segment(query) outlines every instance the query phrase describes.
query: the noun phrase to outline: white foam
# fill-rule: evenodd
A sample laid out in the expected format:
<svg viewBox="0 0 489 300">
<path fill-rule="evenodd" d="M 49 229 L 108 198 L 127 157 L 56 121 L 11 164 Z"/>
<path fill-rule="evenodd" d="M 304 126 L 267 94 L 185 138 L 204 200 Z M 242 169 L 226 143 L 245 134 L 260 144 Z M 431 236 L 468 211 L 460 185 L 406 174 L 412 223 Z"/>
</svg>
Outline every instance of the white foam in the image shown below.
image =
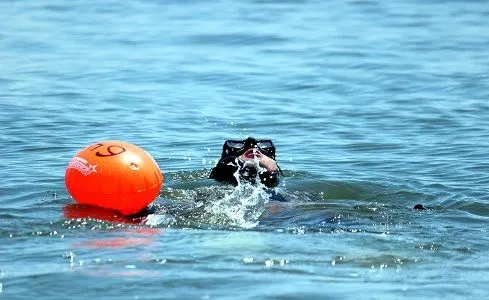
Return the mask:
<svg viewBox="0 0 489 300">
<path fill-rule="evenodd" d="M 210 214 L 219 224 L 224 224 L 246 228 L 252 228 L 258 225 L 258 220 L 264 211 L 266 203 L 269 201 L 269 196 L 266 192 L 263 185 L 259 182 L 259 178 L 254 184 L 247 182 L 241 182 L 239 176 L 239 169 L 234 175 L 238 182 L 238 184 L 230 193 L 225 195 L 222 199 L 214 200 L 210 205 L 205 207 L 206 212 Z M 258 160 L 253 161 L 259 168 Z"/>
<path fill-rule="evenodd" d="M 174 217 L 166 214 L 150 214 L 145 218 L 144 223 L 147 225 L 151 226 L 155 226 L 170 225 L 175 220 Z"/>
</svg>

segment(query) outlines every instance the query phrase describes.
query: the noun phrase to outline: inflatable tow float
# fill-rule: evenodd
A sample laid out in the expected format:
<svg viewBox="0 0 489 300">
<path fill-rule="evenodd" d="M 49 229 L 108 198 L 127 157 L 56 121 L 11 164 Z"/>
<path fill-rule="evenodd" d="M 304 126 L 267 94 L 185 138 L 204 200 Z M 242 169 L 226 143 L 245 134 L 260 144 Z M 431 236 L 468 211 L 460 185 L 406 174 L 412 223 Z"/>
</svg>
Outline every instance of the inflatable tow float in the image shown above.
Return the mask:
<svg viewBox="0 0 489 300">
<path fill-rule="evenodd" d="M 126 216 L 136 214 L 141 211 L 157 198 L 163 184 L 164 177 L 157 163 L 146 151 L 132 144 L 122 141 L 110 140 L 96 143 L 81 150 L 70 160 L 65 173 L 65 183 L 68 191 L 74 200 L 78 203 L 116 211 Z"/>
</svg>

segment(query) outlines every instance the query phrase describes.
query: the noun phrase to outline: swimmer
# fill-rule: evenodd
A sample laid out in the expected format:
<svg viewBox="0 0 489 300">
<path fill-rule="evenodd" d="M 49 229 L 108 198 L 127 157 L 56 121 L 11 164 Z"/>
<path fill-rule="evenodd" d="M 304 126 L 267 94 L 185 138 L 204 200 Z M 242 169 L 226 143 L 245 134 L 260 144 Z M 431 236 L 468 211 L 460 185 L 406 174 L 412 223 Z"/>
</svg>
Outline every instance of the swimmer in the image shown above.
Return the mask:
<svg viewBox="0 0 489 300">
<path fill-rule="evenodd" d="M 262 184 L 270 188 L 275 187 L 278 183 L 278 172 L 282 173 L 278 165 L 275 160 L 275 148 L 271 140 L 258 140 L 249 136 L 246 140 L 227 140 L 224 144 L 220 160 L 212 170 L 210 174 L 210 178 L 222 182 L 226 182 L 234 184 L 238 184 L 238 179 L 250 182 L 255 182 L 259 179 Z"/>
</svg>

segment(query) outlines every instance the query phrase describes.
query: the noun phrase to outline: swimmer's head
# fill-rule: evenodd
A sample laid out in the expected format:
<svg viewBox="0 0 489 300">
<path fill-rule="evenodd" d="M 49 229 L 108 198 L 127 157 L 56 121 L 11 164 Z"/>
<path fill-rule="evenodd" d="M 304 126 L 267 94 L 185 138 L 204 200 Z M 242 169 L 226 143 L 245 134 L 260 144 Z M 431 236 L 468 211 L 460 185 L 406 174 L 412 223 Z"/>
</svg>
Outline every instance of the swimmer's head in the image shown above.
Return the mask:
<svg viewBox="0 0 489 300">
<path fill-rule="evenodd" d="M 244 140 L 228 140 L 224 142 L 221 158 L 210 174 L 210 178 L 222 181 L 237 183 L 237 180 L 234 175 L 238 170 L 239 179 L 247 181 L 253 181 L 259 179 L 259 181 L 268 187 L 272 187 L 278 185 L 278 174 L 279 168 L 275 160 L 275 146 L 271 140 L 260 140 L 250 137 Z"/>
</svg>

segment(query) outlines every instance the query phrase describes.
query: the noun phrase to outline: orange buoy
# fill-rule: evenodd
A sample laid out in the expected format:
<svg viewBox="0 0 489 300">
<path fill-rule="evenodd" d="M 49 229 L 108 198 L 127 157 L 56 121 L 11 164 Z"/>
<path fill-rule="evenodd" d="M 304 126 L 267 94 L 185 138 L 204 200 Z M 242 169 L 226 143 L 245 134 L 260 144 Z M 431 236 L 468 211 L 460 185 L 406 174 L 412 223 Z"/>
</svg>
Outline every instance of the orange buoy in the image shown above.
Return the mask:
<svg viewBox="0 0 489 300">
<path fill-rule="evenodd" d="M 66 168 L 65 177 L 65 184 L 69 192 L 76 202 L 114 210 L 126 215 L 138 213 L 153 201 L 158 195 L 163 183 L 163 175 L 154 159 L 144 150 L 127 142 L 119 141 L 103 141 L 84 148 L 73 157 Z"/>
</svg>

